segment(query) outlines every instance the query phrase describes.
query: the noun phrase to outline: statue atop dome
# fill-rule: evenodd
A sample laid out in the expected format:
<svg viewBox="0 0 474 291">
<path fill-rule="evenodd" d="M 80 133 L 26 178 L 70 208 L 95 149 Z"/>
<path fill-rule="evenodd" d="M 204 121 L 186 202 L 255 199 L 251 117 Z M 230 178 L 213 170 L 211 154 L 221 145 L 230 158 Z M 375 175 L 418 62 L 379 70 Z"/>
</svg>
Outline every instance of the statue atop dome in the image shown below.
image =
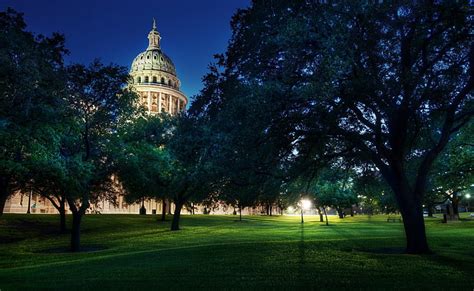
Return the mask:
<svg viewBox="0 0 474 291">
<path fill-rule="evenodd" d="M 157 31 L 156 22 L 155 18 L 153 18 L 153 23 L 152 30 L 150 31 L 148 35 L 149 43 L 147 50 L 160 49 L 160 45 L 161 37 L 159 32 Z"/>
</svg>

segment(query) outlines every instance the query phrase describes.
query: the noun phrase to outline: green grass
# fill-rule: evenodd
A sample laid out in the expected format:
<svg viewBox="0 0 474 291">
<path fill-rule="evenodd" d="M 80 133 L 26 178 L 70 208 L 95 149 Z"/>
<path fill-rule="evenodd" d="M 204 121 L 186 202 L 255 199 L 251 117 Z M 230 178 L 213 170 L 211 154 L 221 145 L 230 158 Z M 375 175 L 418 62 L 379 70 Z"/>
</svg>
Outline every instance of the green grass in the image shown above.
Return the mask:
<svg viewBox="0 0 474 291">
<path fill-rule="evenodd" d="M 170 289 L 236 289 L 276 288 L 281 289 L 308 287 L 320 289 L 368 289 L 411 289 L 415 288 L 432 289 L 455 289 L 474 290 L 474 221 L 467 219 L 458 223 L 442 224 L 439 219 L 427 219 L 426 223 L 430 246 L 436 254 L 422 256 L 400 254 L 405 244 L 402 223 L 387 223 L 384 216 L 363 216 L 341 219 L 330 217 L 331 225 L 327 227 L 317 221 L 318 217 L 307 217 L 304 225 L 299 224 L 299 217 L 279 217 L 249 216 L 239 223 L 234 216 L 182 216 L 182 231 L 169 232 L 169 222 L 158 222 L 154 216 L 119 215 L 87 215 L 83 221 L 82 245 L 91 251 L 76 254 L 61 252 L 67 248 L 70 236 L 57 234 L 58 217 L 50 215 L 19 215 L 5 214 L 0 220 L 0 290 L 31 289 L 138 289 L 146 288 Z"/>
</svg>

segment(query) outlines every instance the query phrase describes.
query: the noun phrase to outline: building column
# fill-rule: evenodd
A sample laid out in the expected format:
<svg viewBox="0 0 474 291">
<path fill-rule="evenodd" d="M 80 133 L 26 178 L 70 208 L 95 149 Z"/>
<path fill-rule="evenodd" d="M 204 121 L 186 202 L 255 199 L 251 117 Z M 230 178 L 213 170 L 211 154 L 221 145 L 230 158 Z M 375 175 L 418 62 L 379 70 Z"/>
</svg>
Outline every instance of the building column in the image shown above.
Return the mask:
<svg viewBox="0 0 474 291">
<path fill-rule="evenodd" d="M 150 91 L 146 92 L 148 93 L 148 111 L 151 112 L 151 102 L 152 104 L 151 99 L 151 93 Z"/>
<path fill-rule="evenodd" d="M 170 93 L 169 98 L 168 103 L 169 101 L 168 105 L 169 109 L 168 107 L 169 113 L 171 116 L 172 114 L 171 110 L 172 108 L 172 102 L 171 104 L 172 97 Z"/>
<path fill-rule="evenodd" d="M 162 98 L 161 94 L 163 93 L 159 92 L 158 93 L 158 113 L 161 113 L 162 111 Z"/>
</svg>

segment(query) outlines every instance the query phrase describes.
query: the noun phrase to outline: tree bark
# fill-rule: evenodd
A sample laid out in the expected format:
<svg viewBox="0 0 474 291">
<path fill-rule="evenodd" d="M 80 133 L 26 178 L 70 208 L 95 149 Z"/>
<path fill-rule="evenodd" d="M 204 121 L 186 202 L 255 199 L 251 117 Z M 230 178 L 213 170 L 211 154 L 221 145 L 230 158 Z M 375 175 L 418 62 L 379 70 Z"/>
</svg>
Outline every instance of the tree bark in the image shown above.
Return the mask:
<svg viewBox="0 0 474 291">
<path fill-rule="evenodd" d="M 327 214 L 326 208 L 324 206 L 323 208 L 326 221 L 326 226 L 330 225 L 329 224 Z"/>
<path fill-rule="evenodd" d="M 67 228 L 66 225 L 66 202 L 63 197 L 59 202 L 59 231 L 62 233 L 66 233 Z"/>
<path fill-rule="evenodd" d="M 459 218 L 459 197 L 457 193 L 453 193 L 453 196 L 451 200 L 452 202 L 453 214 L 453 218 L 454 220 L 458 220 Z"/>
<path fill-rule="evenodd" d="M 80 229 L 82 218 L 89 206 L 89 201 L 84 199 L 88 196 L 84 194 L 82 201 L 82 203 L 79 208 L 75 203 L 74 199 L 70 197 L 66 197 L 67 201 L 73 216 L 72 228 L 71 233 L 71 243 L 70 247 L 72 252 L 76 252 L 80 251 Z"/>
<path fill-rule="evenodd" d="M 80 211 L 76 211 L 78 212 L 73 212 L 73 219 L 71 235 L 71 251 L 74 252 L 79 252 L 80 250 L 80 228 L 82 217 L 83 216 Z"/>
<path fill-rule="evenodd" d="M 318 207 L 317 209 L 320 217 L 320 222 L 324 222 L 323 212 L 322 212 L 321 208 Z"/>
<path fill-rule="evenodd" d="M 416 197 L 420 196 L 408 191 L 400 191 L 399 193 L 395 192 L 400 209 L 403 220 L 406 238 L 406 253 L 413 254 L 417 254 L 430 253 L 427 241 L 423 213 L 423 209 L 421 201 Z"/>
<path fill-rule="evenodd" d="M 242 221 L 242 208 L 243 207 L 239 206 L 239 221 Z"/>
<path fill-rule="evenodd" d="M 427 208 L 428 212 L 428 217 L 433 217 L 433 208 L 430 204 Z"/>
<path fill-rule="evenodd" d="M 65 200 L 64 198 L 60 200 L 60 206 L 58 210 L 60 215 L 60 233 L 66 233 L 67 229 L 66 224 L 66 213 L 65 204 Z"/>
<path fill-rule="evenodd" d="M 12 193 L 11 188 L 7 185 L 9 185 L 7 180 L 4 176 L 3 178 L 0 178 L 0 216 L 4 215 L 3 214 L 5 205 L 8 198 Z"/>
<path fill-rule="evenodd" d="M 181 210 L 184 203 L 175 201 L 175 209 L 171 226 L 171 231 L 176 231 L 180 229 L 179 226 Z"/>
<path fill-rule="evenodd" d="M 32 196 L 32 192 L 31 189 L 28 197 L 28 208 L 26 213 L 29 214 L 31 213 L 31 204 Z"/>
<path fill-rule="evenodd" d="M 172 215 L 171 208 L 171 200 L 168 199 L 168 206 L 167 204 L 168 208 L 168 215 Z"/>
<path fill-rule="evenodd" d="M 162 200 L 162 208 L 161 221 L 165 221 L 166 219 L 166 209 L 167 205 L 166 200 L 164 197 Z"/>
<path fill-rule="evenodd" d="M 419 167 L 416 181 L 412 189 L 407 175 L 403 167 L 403 163 L 399 162 L 393 162 L 390 168 L 385 167 L 381 164 L 381 172 L 385 179 L 393 190 L 403 221 L 406 238 L 406 248 L 405 252 L 411 254 L 422 254 L 431 253 L 428 246 L 425 228 L 422 203 L 430 165 L 425 162 Z"/>
<path fill-rule="evenodd" d="M 339 208 L 335 209 L 337 210 L 338 215 L 340 219 L 344 218 L 343 211 L 343 210 Z"/>
</svg>

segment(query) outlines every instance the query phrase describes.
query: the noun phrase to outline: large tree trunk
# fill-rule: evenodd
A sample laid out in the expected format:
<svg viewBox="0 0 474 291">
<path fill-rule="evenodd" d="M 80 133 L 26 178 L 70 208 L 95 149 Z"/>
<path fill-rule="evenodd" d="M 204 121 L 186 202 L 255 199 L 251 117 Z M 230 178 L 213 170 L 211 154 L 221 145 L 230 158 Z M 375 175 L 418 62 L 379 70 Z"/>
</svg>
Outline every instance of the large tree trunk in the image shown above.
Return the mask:
<svg viewBox="0 0 474 291">
<path fill-rule="evenodd" d="M 162 208 L 161 221 L 165 221 L 166 219 L 166 209 L 167 205 L 166 200 L 164 197 L 162 200 Z"/>
<path fill-rule="evenodd" d="M 60 215 L 60 233 L 66 233 L 67 229 L 66 224 L 66 213 L 65 204 L 65 200 L 64 198 L 60 200 L 60 206 L 58 210 Z"/>
<path fill-rule="evenodd" d="M 327 214 L 326 208 L 324 206 L 323 208 L 326 221 L 326 226 L 330 225 L 329 224 Z"/>
<path fill-rule="evenodd" d="M 176 231 L 180 229 L 179 226 L 181 210 L 184 203 L 175 201 L 175 210 L 171 226 L 171 231 Z"/>
<path fill-rule="evenodd" d="M 31 208 L 32 192 L 34 192 L 30 190 L 28 197 L 28 206 L 26 214 L 27 212 L 27 214 L 31 214 Z"/>
<path fill-rule="evenodd" d="M 433 217 L 433 207 L 432 205 L 428 205 L 427 209 L 428 211 L 428 217 Z"/>
<path fill-rule="evenodd" d="M 239 221 L 242 221 L 242 208 L 243 207 L 239 206 Z"/>
<path fill-rule="evenodd" d="M 321 208 L 318 207 L 317 209 L 319 214 L 320 220 L 320 222 L 324 222 L 323 212 L 322 212 Z"/>
<path fill-rule="evenodd" d="M 71 250 L 72 252 L 76 252 L 80 251 L 80 226 L 83 214 L 79 211 L 77 212 L 73 212 L 73 219 L 71 235 Z"/>
<path fill-rule="evenodd" d="M 343 210 L 340 208 L 335 209 L 337 210 L 338 215 L 340 219 L 344 218 Z"/>
<path fill-rule="evenodd" d="M 3 214 L 5 205 L 8 198 L 12 193 L 9 192 L 12 192 L 10 188 L 6 178 L 4 177 L 0 177 L 0 216 L 4 215 Z"/>
<path fill-rule="evenodd" d="M 171 209 L 172 203 L 171 205 L 171 201 L 172 200 L 168 199 L 168 203 L 167 208 L 168 206 L 167 210 L 168 208 L 168 215 L 172 215 Z"/>
<path fill-rule="evenodd" d="M 459 218 L 459 198 L 458 193 L 454 193 L 452 199 L 451 198 L 452 203 L 453 215 L 453 220 L 458 220 Z"/>
<path fill-rule="evenodd" d="M 418 196 L 408 191 L 400 191 L 395 193 L 400 209 L 402 215 L 406 238 L 406 253 L 413 254 L 421 254 L 430 252 L 427 241 L 421 200 L 416 197 Z M 408 190 L 408 187 L 404 188 Z"/>
<path fill-rule="evenodd" d="M 79 207 L 75 204 L 75 200 L 70 197 L 66 197 L 69 206 L 72 213 L 73 218 L 71 234 L 71 243 L 70 247 L 72 252 L 76 252 L 80 251 L 80 230 L 82 218 L 89 206 L 89 201 L 84 199 L 88 197 L 85 194 L 83 197 L 81 206 Z"/>
</svg>

